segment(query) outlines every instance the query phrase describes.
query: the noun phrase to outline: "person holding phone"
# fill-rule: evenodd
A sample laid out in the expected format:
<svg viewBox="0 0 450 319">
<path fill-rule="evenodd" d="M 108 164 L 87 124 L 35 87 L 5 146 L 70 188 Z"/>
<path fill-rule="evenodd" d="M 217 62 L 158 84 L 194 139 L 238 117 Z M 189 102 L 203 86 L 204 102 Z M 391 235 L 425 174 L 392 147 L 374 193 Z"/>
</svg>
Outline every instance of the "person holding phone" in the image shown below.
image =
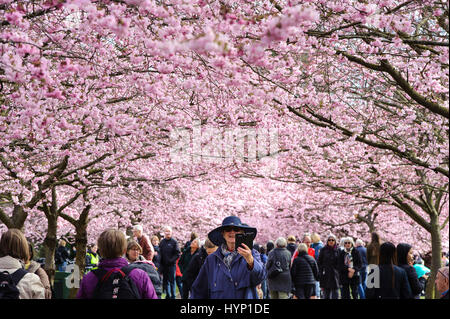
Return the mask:
<svg viewBox="0 0 450 319">
<path fill-rule="evenodd" d="M 216 251 L 207 257 L 191 289 L 191 299 L 258 299 L 256 287 L 262 282 L 266 275 L 266 272 L 262 262 L 258 251 L 249 247 L 250 242 L 249 238 L 253 240 L 256 237 L 257 229 L 242 223 L 240 219 L 236 216 L 228 216 L 222 221 L 222 225 L 209 232 L 208 237 L 218 248 Z M 242 245 L 237 246 L 236 240 L 236 234 L 245 234 Z"/>
</svg>

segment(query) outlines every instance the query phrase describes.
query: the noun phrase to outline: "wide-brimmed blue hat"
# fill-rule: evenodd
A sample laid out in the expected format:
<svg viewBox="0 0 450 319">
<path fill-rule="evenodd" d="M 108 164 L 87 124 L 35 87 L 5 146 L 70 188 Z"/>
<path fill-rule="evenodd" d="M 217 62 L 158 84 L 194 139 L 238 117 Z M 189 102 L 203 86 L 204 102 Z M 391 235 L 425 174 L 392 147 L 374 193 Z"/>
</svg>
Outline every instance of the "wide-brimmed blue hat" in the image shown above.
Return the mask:
<svg viewBox="0 0 450 319">
<path fill-rule="evenodd" d="M 222 225 L 220 226 L 208 233 L 208 237 L 216 246 L 220 246 L 223 243 L 225 243 L 225 241 L 222 234 L 223 228 L 227 227 L 228 226 L 233 226 L 241 228 L 247 233 L 252 233 L 253 235 L 253 239 L 255 238 L 257 233 L 257 229 L 249 226 L 246 224 L 242 223 L 240 219 L 236 216 L 228 216 L 222 221 Z"/>
</svg>

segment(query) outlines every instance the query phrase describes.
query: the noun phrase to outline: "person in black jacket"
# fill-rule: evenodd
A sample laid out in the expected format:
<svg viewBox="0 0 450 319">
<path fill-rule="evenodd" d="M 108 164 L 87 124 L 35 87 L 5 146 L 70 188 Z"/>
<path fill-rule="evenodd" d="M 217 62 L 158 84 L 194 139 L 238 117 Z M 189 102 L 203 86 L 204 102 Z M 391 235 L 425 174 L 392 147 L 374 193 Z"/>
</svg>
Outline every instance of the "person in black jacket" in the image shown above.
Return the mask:
<svg viewBox="0 0 450 319">
<path fill-rule="evenodd" d="M 289 235 L 287 238 L 287 244 L 286 249 L 291 253 L 291 257 L 292 257 L 297 249 L 296 239 L 294 235 Z"/>
<path fill-rule="evenodd" d="M 159 245 L 160 241 L 158 236 L 155 235 L 151 237 L 151 242 L 153 246 L 154 250 L 153 263 L 154 263 L 156 268 L 161 275 L 160 264 L 161 257 L 160 254 Z"/>
<path fill-rule="evenodd" d="M 163 279 L 163 288 L 166 292 L 166 299 L 176 299 L 176 284 L 175 280 L 176 272 L 176 260 L 180 257 L 181 253 L 178 242 L 172 238 L 172 229 L 170 226 L 166 226 L 163 228 L 165 237 L 161 241 L 159 247 L 161 259 L 160 261 L 161 263 L 160 265 L 162 269 Z"/>
<path fill-rule="evenodd" d="M 389 242 L 385 242 L 380 246 L 379 255 L 379 265 L 374 274 L 369 274 L 370 277 L 374 276 L 373 288 L 372 286 L 372 280 L 368 280 L 368 285 L 366 292 L 366 299 L 413 299 L 406 272 L 401 268 L 395 265 L 397 261 L 397 254 L 395 245 Z"/>
<path fill-rule="evenodd" d="M 66 268 L 68 260 L 70 259 L 69 251 L 67 247 L 66 246 L 66 242 L 64 239 L 60 239 L 58 248 L 56 249 L 55 256 L 55 264 L 57 268 L 58 271 L 60 271 L 64 272 Z"/>
<path fill-rule="evenodd" d="M 184 297 L 189 299 L 190 288 L 191 290 L 192 285 L 197 277 L 201 267 L 204 263 L 207 256 L 211 254 L 217 250 L 217 246 L 216 246 L 208 239 L 206 239 L 204 245 L 198 249 L 196 253 L 193 255 L 191 260 L 186 270 L 183 271 L 182 280 L 183 285 L 182 285 L 184 292 Z"/>
<path fill-rule="evenodd" d="M 365 299 L 366 282 L 367 272 L 368 261 L 367 258 L 367 250 L 364 246 L 364 242 L 360 239 L 355 240 L 355 248 L 357 249 L 361 256 L 362 266 L 359 272 L 360 278 L 360 283 L 358 287 L 358 290 L 360 299 Z"/>
<path fill-rule="evenodd" d="M 358 250 L 354 247 L 354 243 L 352 237 L 348 237 L 343 239 L 344 245 L 344 249 L 339 252 L 338 259 L 338 267 L 340 279 L 340 282 L 342 286 L 342 294 L 341 299 L 350 299 L 350 288 L 351 290 L 351 294 L 353 299 L 358 299 L 358 287 L 360 283 L 360 278 L 359 271 L 362 266 L 362 262 L 360 254 Z"/>
<path fill-rule="evenodd" d="M 291 272 L 292 283 L 293 289 L 294 299 L 309 299 L 313 296 L 316 296 L 315 288 L 315 284 L 319 279 L 319 270 L 316 262 L 314 258 L 308 255 L 308 248 L 306 244 L 302 243 L 298 247 L 298 255 L 292 263 Z"/>
<path fill-rule="evenodd" d="M 420 299 L 420 295 L 424 288 L 426 280 L 422 276 L 419 280 L 416 270 L 413 266 L 414 261 L 414 257 L 413 253 L 412 246 L 406 243 L 401 243 L 397 245 L 397 256 L 398 266 L 404 269 L 407 275 L 413 297 L 416 299 Z"/>
<path fill-rule="evenodd" d="M 275 248 L 269 253 L 267 261 L 266 266 L 268 277 L 268 284 L 270 299 L 289 299 L 289 294 L 292 289 L 291 285 L 292 285 L 290 270 L 291 253 L 286 249 L 287 243 L 285 238 L 279 237 L 275 243 Z M 280 271 L 276 275 L 272 275 L 271 271 L 273 268 L 278 268 Z"/>
<path fill-rule="evenodd" d="M 158 272 L 157 271 L 156 267 L 153 262 L 147 259 L 141 255 L 143 251 L 142 247 L 135 241 L 133 240 L 128 243 L 127 247 L 126 258 L 130 264 L 130 268 L 138 268 L 146 272 L 150 279 L 152 283 L 156 293 L 159 300 L 162 294 L 162 282 Z"/>
<path fill-rule="evenodd" d="M 318 263 L 319 271 L 320 286 L 323 290 L 324 299 L 338 299 L 339 295 L 338 289 L 339 287 L 339 274 L 337 268 L 338 254 L 338 250 L 336 241 L 336 237 L 333 235 L 329 235 L 327 241 L 326 245 L 321 249 L 317 263 Z"/>
</svg>

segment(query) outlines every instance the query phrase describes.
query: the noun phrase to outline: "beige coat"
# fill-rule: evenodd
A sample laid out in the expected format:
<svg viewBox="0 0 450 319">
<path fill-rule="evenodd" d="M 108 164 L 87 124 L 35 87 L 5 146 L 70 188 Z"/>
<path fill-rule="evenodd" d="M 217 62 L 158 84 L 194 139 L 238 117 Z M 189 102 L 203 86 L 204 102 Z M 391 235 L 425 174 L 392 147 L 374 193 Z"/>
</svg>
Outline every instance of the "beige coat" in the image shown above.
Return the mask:
<svg viewBox="0 0 450 319">
<path fill-rule="evenodd" d="M 36 274 L 32 273 L 27 273 L 20 281 L 17 286 L 20 293 L 19 299 L 45 299 L 45 289 L 40 279 Z M 6 271 L 11 274 L 15 272 L 18 268 L 23 268 L 21 262 L 17 259 L 10 256 L 0 257 L 0 271 Z"/>
<path fill-rule="evenodd" d="M 37 261 L 31 260 L 29 264 L 27 264 L 26 270 L 31 273 L 34 273 L 39 276 L 40 279 L 45 289 L 45 299 L 51 299 L 52 293 L 49 279 L 47 274 L 45 271 Z"/>
</svg>

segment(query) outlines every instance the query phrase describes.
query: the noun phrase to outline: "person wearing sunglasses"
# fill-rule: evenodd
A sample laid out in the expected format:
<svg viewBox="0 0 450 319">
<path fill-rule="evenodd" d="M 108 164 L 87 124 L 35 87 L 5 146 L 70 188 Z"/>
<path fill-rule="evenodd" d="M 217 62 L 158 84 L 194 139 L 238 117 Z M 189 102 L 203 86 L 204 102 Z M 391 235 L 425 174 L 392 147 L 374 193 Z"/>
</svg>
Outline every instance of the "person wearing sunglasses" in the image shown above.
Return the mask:
<svg viewBox="0 0 450 319">
<path fill-rule="evenodd" d="M 339 274 L 337 269 L 338 255 L 337 241 L 336 236 L 330 234 L 327 238 L 326 245 L 320 250 L 319 257 L 317 263 L 319 268 L 319 272 L 320 286 L 323 291 L 323 299 L 339 299 L 339 293 L 338 291 L 339 287 Z"/>
<path fill-rule="evenodd" d="M 216 251 L 207 257 L 190 291 L 190 299 L 257 299 L 258 296 L 256 287 L 261 283 L 266 276 L 266 272 L 262 262 L 258 251 L 250 248 L 244 244 L 240 247 L 235 247 L 236 241 L 235 236 L 239 233 L 248 233 L 254 239 L 257 233 L 257 229 L 242 223 L 240 219 L 236 216 L 228 216 L 222 221 L 222 225 L 209 232 L 208 237 L 212 243 L 218 247 Z"/>
<path fill-rule="evenodd" d="M 361 256 L 358 250 L 354 248 L 354 242 L 351 237 L 347 237 L 343 239 L 344 249 L 340 251 L 338 259 L 338 266 L 340 277 L 340 281 L 342 288 L 342 292 L 341 299 L 350 299 L 350 289 L 351 291 L 351 295 L 353 299 L 358 299 L 358 288 L 360 281 L 359 271 L 362 267 L 362 261 Z"/>
</svg>

